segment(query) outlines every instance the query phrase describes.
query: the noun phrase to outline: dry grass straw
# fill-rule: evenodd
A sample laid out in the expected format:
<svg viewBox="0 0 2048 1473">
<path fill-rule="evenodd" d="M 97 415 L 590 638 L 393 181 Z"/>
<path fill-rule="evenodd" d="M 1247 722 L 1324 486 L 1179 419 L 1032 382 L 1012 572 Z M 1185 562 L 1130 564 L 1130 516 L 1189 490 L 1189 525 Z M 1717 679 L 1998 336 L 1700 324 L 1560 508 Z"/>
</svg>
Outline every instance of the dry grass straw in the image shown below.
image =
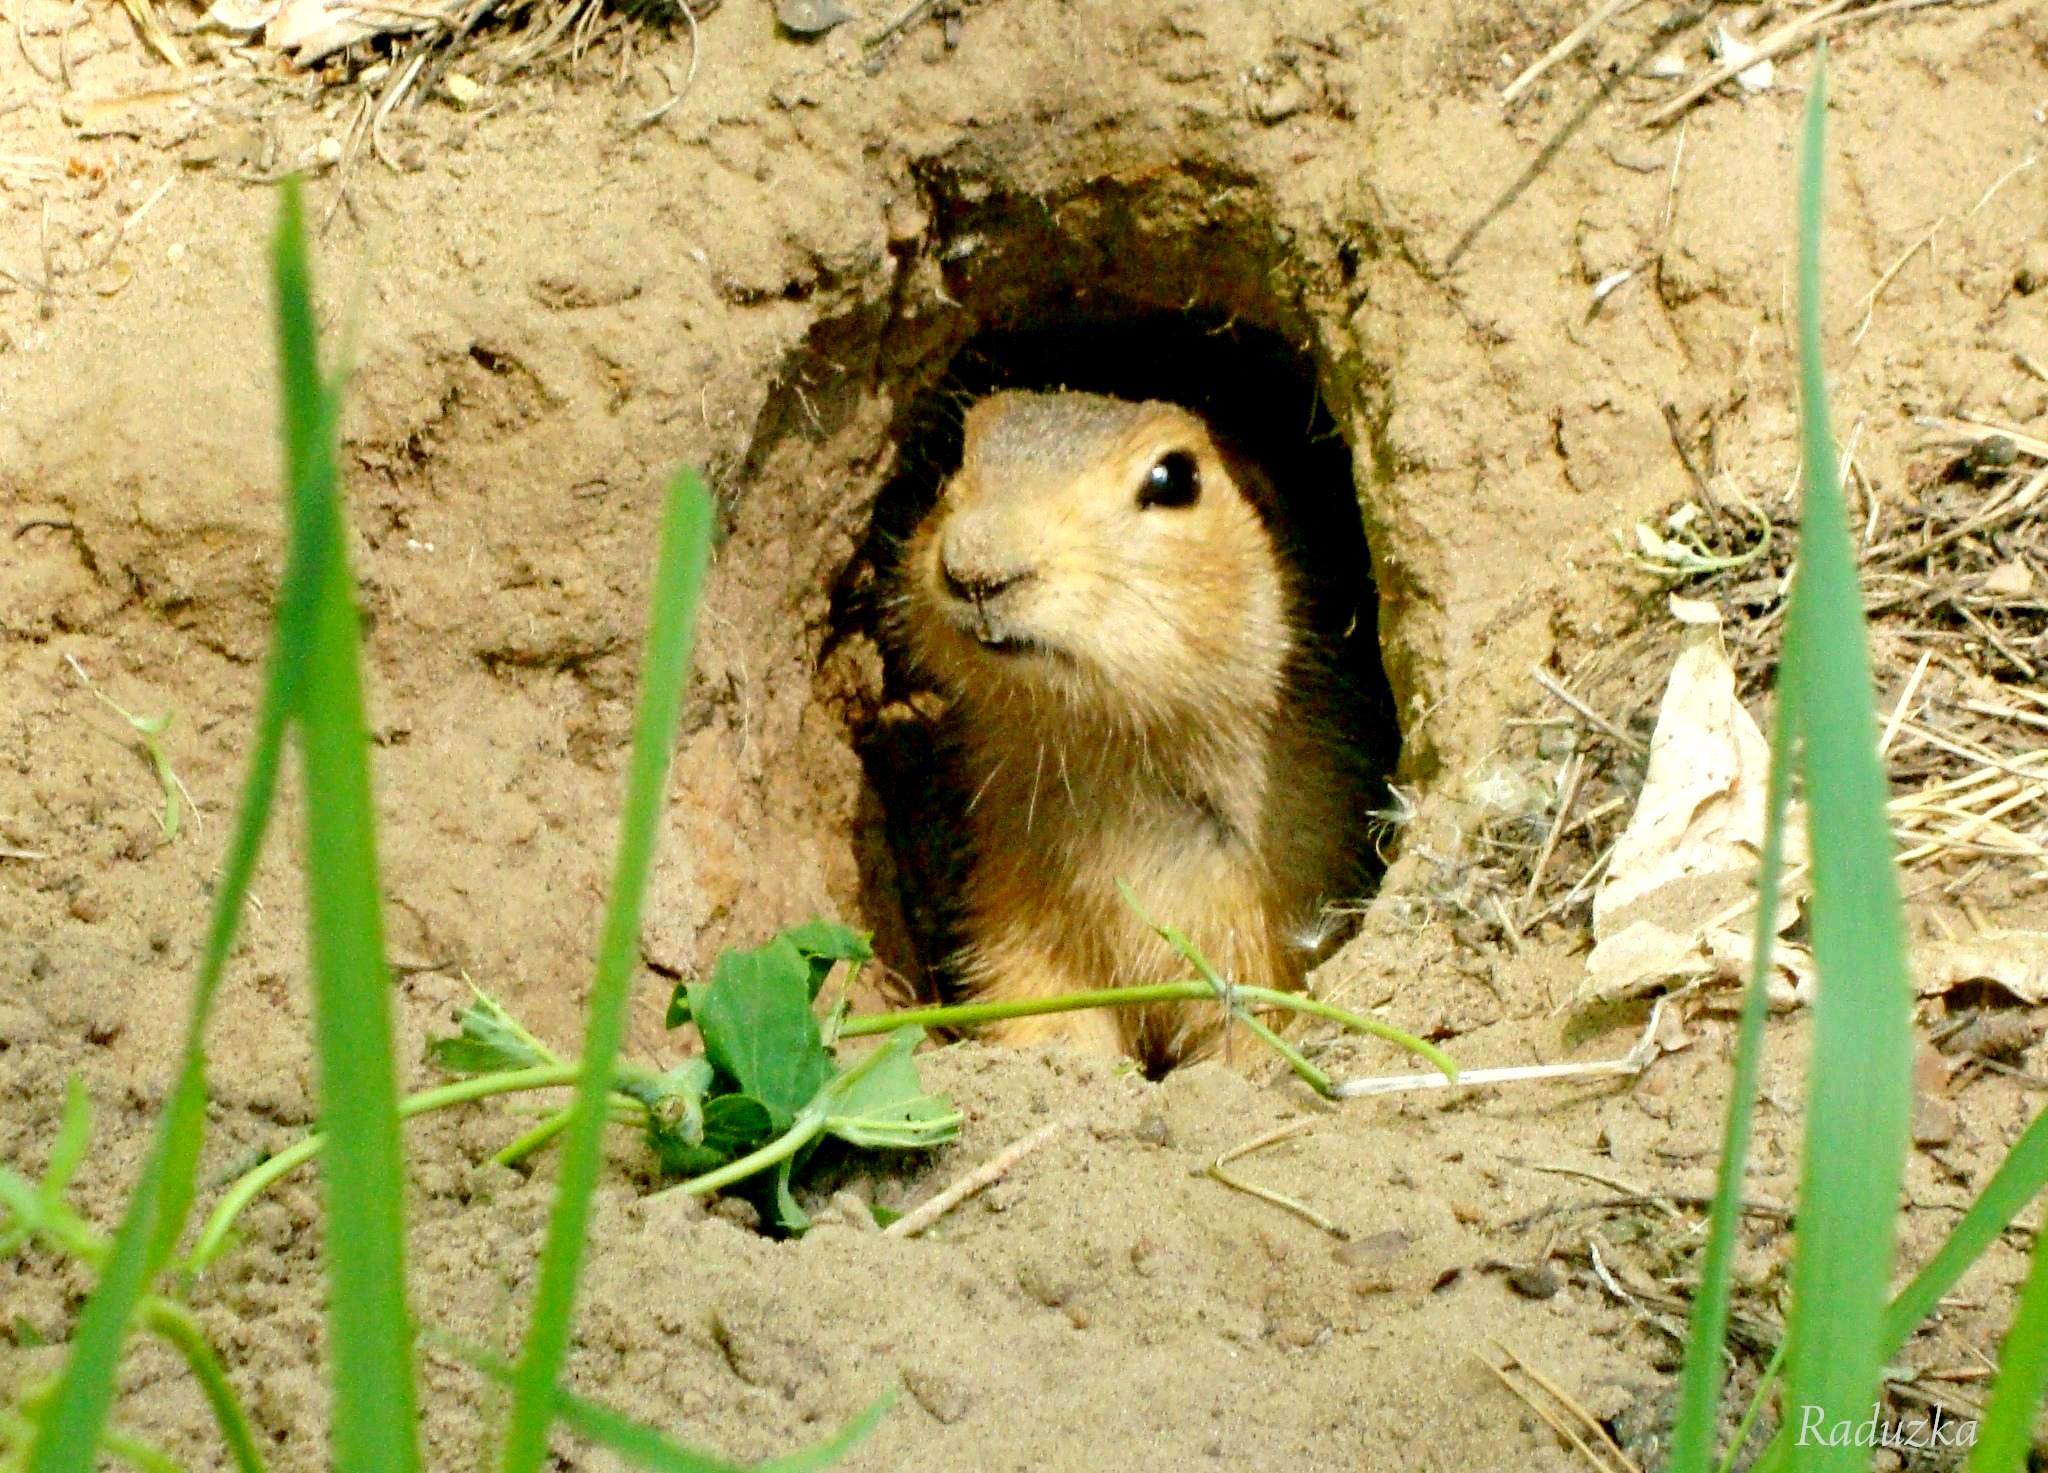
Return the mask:
<svg viewBox="0 0 2048 1473">
<path fill-rule="evenodd" d="M 1859 569 L 1881 703 L 1884 753 L 1893 791 L 1889 809 L 1901 867 L 1925 876 L 1918 893 L 1984 891 L 2048 882 L 2048 575 L 2048 442 L 1988 420 L 1918 420 L 1929 441 L 1903 495 L 1879 496 L 1858 473 Z M 1561 780 L 1558 805 L 1539 821 L 1513 811 L 1479 823 L 1449 900 L 1467 922 L 1496 930 L 1493 897 L 1506 897 L 1519 931 L 1587 907 L 1640 788 L 1644 746 L 1678 636 L 1655 616 L 1631 636 L 1592 653 L 1564 676 L 1533 676 L 1530 705 L 1539 715 L 1517 726 Z M 1728 650 L 1744 697 L 1760 717 L 1769 700 L 1795 543 L 1796 505 L 1789 492 L 1779 505 L 1753 508 L 1752 518 L 1700 517 L 1691 526 L 1706 554 L 1736 564 L 1677 580 L 1671 590 L 1721 607 Z"/>
<path fill-rule="evenodd" d="M 323 59 L 323 74 L 333 80 L 354 79 L 373 97 L 376 116 L 387 117 L 400 105 L 430 93 L 448 73 L 457 69 L 499 79 L 539 66 L 580 63 L 607 41 L 615 48 L 615 79 L 621 91 L 644 28 L 685 25 L 692 39 L 690 74 L 695 75 L 698 26 L 723 0 L 482 0 L 430 0 L 411 6 L 361 4 L 340 9 L 381 29 Z"/>
<path fill-rule="evenodd" d="M 1681 116 L 1694 103 L 1751 66 L 1811 47 L 1838 27 L 1874 20 L 1886 15 L 1948 3 L 1948 0 L 1880 0 L 1851 8 L 1851 0 L 1830 0 L 1820 7 L 1792 19 L 1753 43 L 1751 49 L 1718 63 L 1680 93 L 1645 116 L 1646 126 L 1661 126 Z"/>
</svg>

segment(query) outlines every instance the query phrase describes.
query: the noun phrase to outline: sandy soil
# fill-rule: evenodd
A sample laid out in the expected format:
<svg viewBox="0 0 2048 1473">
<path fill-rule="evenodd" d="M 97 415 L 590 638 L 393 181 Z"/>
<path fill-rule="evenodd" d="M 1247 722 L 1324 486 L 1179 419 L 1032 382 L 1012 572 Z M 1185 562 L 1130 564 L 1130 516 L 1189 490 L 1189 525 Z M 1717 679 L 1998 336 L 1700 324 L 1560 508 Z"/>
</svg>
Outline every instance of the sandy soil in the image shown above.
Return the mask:
<svg viewBox="0 0 2048 1473">
<path fill-rule="evenodd" d="M 919 404 L 1009 330 L 1082 323 L 1110 354 L 1158 314 L 1192 309 L 1283 340 L 1353 455 L 1417 819 L 1362 930 L 1319 983 L 1486 1066 L 1620 1054 L 1640 1019 L 1572 1038 L 1556 1013 L 1586 949 L 1582 908 L 1506 944 L 1443 887 L 1472 775 L 1534 740 L 1513 718 L 1556 714 L 1528 670 L 1570 671 L 1660 610 L 1615 535 L 1692 493 L 1663 414 L 1713 438 L 1720 473 L 1754 497 L 1783 497 L 1796 461 L 1787 331 L 1791 159 L 1810 56 L 1782 63 L 1772 94 L 1715 96 L 1670 130 L 1641 124 L 1672 84 L 1612 77 L 1657 46 L 1702 66 L 1699 32 L 1657 40 L 1666 5 L 1635 10 L 1504 117 L 1499 88 L 1580 17 L 1563 3 L 1245 6 L 986 0 L 868 65 L 860 46 L 893 5 L 807 45 L 775 32 L 765 4 L 733 0 L 704 21 L 695 87 L 658 126 L 630 125 L 687 66 L 688 37 L 645 35 L 620 93 L 614 53 L 394 112 L 371 152 L 312 185 L 329 340 L 358 332 L 346 430 L 353 551 L 365 603 L 390 937 L 409 1059 L 478 982 L 571 1049 L 609 860 L 657 496 L 672 463 L 705 466 L 725 516 L 649 923 L 633 1050 L 666 1060 L 665 979 L 817 911 L 875 927 L 891 966 L 918 975 L 883 803 L 857 752 L 886 692 L 883 659 L 844 601 Z M 848 1467 L 1115 1469 L 1167 1465 L 1366 1470 L 1581 1466 L 1478 1362 L 1511 1345 L 1652 1460 L 1682 1312 L 1655 1298 L 1688 1276 L 1724 1098 L 1726 1019 L 1703 1010 L 1642 1080 L 1323 1106 L 1299 1088 L 1200 1066 L 1153 1084 L 1073 1058 L 948 1047 L 927 1068 L 969 1116 L 959 1145 L 851 1178 L 862 1200 L 908 1205 L 1048 1120 L 1074 1124 L 922 1242 L 880 1238 L 842 1206 L 802 1242 L 772 1242 L 729 1213 L 645 1199 L 647 1164 L 623 1144 L 600 1207 L 573 1378 L 592 1395 L 739 1458 L 786 1451 L 892 1390 L 900 1402 Z M 279 546 L 263 178 L 346 136 L 359 94 L 205 61 L 185 83 L 146 55 L 118 11 L 23 0 L 0 74 L 0 1161 L 39 1171 L 73 1072 L 99 1110 L 78 1203 L 111 1223 L 162 1095 L 249 728 Z M 1828 321 L 1840 415 L 1879 494 L 1902 495 L 1917 413 L 1977 411 L 2043 434 L 2048 388 L 2013 357 L 2048 358 L 2045 238 L 2048 168 L 2008 172 L 2048 144 L 2048 10 L 2019 0 L 1900 14 L 1838 35 Z M 414 1130 L 414 1301 L 424 1321 L 499 1343 L 518 1330 L 551 1186 L 482 1165 L 522 1118 L 488 1106 Z M 305 1175 L 265 1199 L 196 1300 L 284 1470 L 324 1465 L 316 1181 Z M 313 1116 L 291 824 L 269 855 L 212 1040 L 207 1196 Z M 2019 1085 L 1980 1077 L 1911 1167 L 1905 1253 L 1921 1259 L 2030 1114 Z M 0 1265 L 0 1396 L 49 1371 L 85 1281 L 35 1252 Z M 121 1417 L 197 1468 L 224 1465 L 201 1400 L 167 1357 L 145 1348 L 124 1383 Z M 1953 1369 L 1995 1346 L 2025 1245 L 1995 1250 L 1910 1360 Z M 1801 1023 L 1775 1024 L 1753 1191 L 1782 1204 L 1795 1190 Z M 166 843 L 150 768 L 66 660 L 133 712 L 177 712 L 166 746 L 200 813 Z M 471 1372 L 431 1359 L 425 1429 L 435 1467 L 473 1466 L 489 1403 Z M 1239 1167 L 1330 1216 L 1348 1241 L 1195 1173 L 1219 1152 L 1294 1119 L 1312 1128 Z M 1750 1312 L 1769 1324 L 1789 1237 L 1758 1217 L 1743 1264 Z M 1661 655 L 1593 691 L 1625 720 L 1653 710 Z M 1937 222 L 1933 243 L 1889 277 L 1859 340 L 1867 292 Z M 1389 1051 L 1345 1048 L 1345 1071 L 1405 1069 Z M 1968 1414 L 1968 1381 L 1917 1389 Z M 614 1466 L 564 1439 L 564 1467 Z M 1594 283 L 1636 269 L 1595 309 Z"/>
</svg>

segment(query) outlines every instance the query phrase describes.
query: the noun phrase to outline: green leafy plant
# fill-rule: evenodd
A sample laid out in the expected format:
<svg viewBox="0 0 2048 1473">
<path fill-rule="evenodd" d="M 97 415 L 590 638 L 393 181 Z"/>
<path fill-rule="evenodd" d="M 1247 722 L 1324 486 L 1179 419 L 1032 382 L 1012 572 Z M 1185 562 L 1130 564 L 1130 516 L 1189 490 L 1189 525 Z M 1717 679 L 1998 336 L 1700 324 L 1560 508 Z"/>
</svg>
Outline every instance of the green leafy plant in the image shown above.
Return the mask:
<svg viewBox="0 0 2048 1473">
<path fill-rule="evenodd" d="M 1273 1049 L 1319 1092 L 1336 1097 L 1330 1077 L 1253 1013 L 1253 1007 L 1294 1010 L 1408 1047 L 1455 1080 L 1455 1066 L 1442 1051 L 1387 1025 L 1312 997 L 1232 985 L 1173 926 L 1153 926 L 1195 969 L 1200 980 L 1102 990 L 1020 1001 L 971 1003 L 885 1014 L 848 1015 L 843 999 L 872 953 L 866 936 L 816 917 L 751 950 L 728 950 L 719 957 L 708 981 L 685 981 L 673 991 L 666 1022 L 698 1031 L 703 1052 L 664 1072 L 620 1060 L 610 1068 L 609 1119 L 643 1133 L 663 1172 L 685 1179 L 670 1189 L 698 1196 L 731 1189 L 753 1198 L 765 1221 L 799 1234 L 809 1221 L 791 1191 L 795 1175 L 826 1137 L 865 1149 L 925 1150 L 956 1138 L 961 1116 L 919 1084 L 913 1054 L 928 1028 L 962 1029 L 1000 1018 L 1091 1008 L 1223 999 L 1239 1023 Z M 576 1085 L 590 1074 L 584 1060 L 565 1059 L 532 1034 L 495 999 L 482 991 L 458 1017 L 459 1033 L 430 1044 L 430 1058 L 462 1081 L 416 1093 L 398 1105 L 401 1119 L 507 1094 Z M 325 1137 L 312 1135 L 253 1169 L 231 1186 L 203 1227 L 188 1263 L 201 1270 L 227 1249 L 234 1220 L 262 1192 L 321 1153 Z M 511 1141 L 493 1159 L 509 1166 L 558 1137 L 572 1119 L 562 1110 Z M 816 1005 L 827 979 L 844 965 L 839 1001 L 821 1021 Z M 839 1044 L 879 1034 L 889 1035 L 880 1047 L 842 1064 Z"/>
<path fill-rule="evenodd" d="M 864 1148 L 922 1149 L 956 1138 L 962 1116 L 920 1085 L 912 1053 L 925 1034 L 917 1025 L 893 1028 L 884 1043 L 842 1066 L 829 1046 L 812 1004 L 836 963 L 860 964 L 872 955 L 865 937 L 833 923 L 812 919 L 755 949 L 725 951 L 708 981 L 678 987 L 668 1015 L 672 1026 L 690 1022 L 702 1038 L 703 1054 L 666 1073 L 616 1070 L 612 1089 L 643 1130 L 665 1173 L 690 1178 L 677 1189 L 697 1195 L 746 1184 L 765 1172 L 764 1215 L 787 1231 L 802 1232 L 809 1221 L 791 1193 L 792 1174 L 819 1140 L 831 1136 Z M 524 1073 L 559 1063 L 489 998 L 482 998 L 461 1016 L 461 1035 L 432 1045 L 434 1059 L 451 1071 L 492 1076 L 525 1088 Z M 558 1125 L 553 1119 L 507 1148 L 499 1160 L 514 1160 L 545 1140 Z"/>
<path fill-rule="evenodd" d="M 173 711 L 151 716 L 131 713 L 95 686 L 77 660 L 68 654 L 64 657 L 80 681 L 95 698 L 123 719 L 135 733 L 143 753 L 150 763 L 163 795 L 163 807 L 157 818 L 165 840 L 174 840 L 181 830 L 184 809 L 189 807 L 197 819 L 197 807 L 192 804 L 189 791 L 170 763 L 163 741 L 175 718 Z"/>
<path fill-rule="evenodd" d="M 1905 938 L 1885 811 L 1886 786 L 1877 751 L 1861 602 L 1828 412 L 1820 327 L 1822 177 L 1827 87 L 1823 49 L 1809 97 L 1800 177 L 1799 332 L 1804 494 L 1799 563 L 1790 596 L 1780 677 L 1755 956 L 1742 1015 L 1719 1177 L 1690 1329 L 1671 1464 L 1674 1473 L 1703 1473 L 1711 1465 L 1737 1223 L 1756 1092 L 1785 818 L 1795 766 L 1808 799 L 1814 860 L 1813 947 L 1821 982 L 1813 1018 L 1795 1266 L 1787 1333 L 1719 1466 L 1730 1469 L 1760 1406 L 1784 1370 L 1789 1411 L 1758 1468 L 1808 1472 L 1868 1467 L 1874 1450 L 1861 1431 L 1874 1420 L 1883 1366 L 1944 1295 L 2048 1181 L 2048 1115 L 2034 1120 L 1935 1256 L 1887 1303 L 1910 1101 L 1909 1007 Z M 2034 1417 L 2048 1374 L 2048 1264 L 2038 1241 L 1987 1415 L 1970 1459 L 1971 1473 L 2014 1473 L 2025 1465 Z"/>
</svg>

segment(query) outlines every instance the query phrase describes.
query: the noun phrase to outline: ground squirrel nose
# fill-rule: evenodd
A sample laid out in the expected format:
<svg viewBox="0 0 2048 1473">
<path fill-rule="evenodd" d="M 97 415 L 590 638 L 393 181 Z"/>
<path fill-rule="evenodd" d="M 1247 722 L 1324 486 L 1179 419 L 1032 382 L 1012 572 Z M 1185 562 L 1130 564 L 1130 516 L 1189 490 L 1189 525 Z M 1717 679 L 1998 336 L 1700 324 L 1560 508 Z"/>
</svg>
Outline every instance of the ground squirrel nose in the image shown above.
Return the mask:
<svg viewBox="0 0 2048 1473">
<path fill-rule="evenodd" d="M 988 528 L 977 517 L 958 517 L 946 530 L 940 546 L 939 568 L 947 591 L 956 598 L 979 606 L 1029 577 L 1031 569 L 1001 555 Z"/>
<path fill-rule="evenodd" d="M 993 598 L 1005 590 L 1023 581 L 1029 575 L 1024 571 L 987 572 L 977 570 L 957 571 L 951 563 L 942 561 L 941 571 L 948 592 L 958 599 L 979 605 Z"/>
</svg>

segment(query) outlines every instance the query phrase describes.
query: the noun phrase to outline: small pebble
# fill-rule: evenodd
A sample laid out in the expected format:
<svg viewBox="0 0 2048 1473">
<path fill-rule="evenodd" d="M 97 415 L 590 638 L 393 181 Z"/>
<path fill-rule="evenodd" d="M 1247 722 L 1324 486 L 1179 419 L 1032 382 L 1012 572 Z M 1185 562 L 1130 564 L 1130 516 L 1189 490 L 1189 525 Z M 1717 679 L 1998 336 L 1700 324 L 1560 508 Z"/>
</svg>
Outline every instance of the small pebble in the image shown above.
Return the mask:
<svg viewBox="0 0 2048 1473">
<path fill-rule="evenodd" d="M 1545 1264 L 1518 1267 L 1508 1274 L 1507 1281 L 1511 1289 L 1522 1296 L 1533 1299 L 1548 1299 L 1556 1296 L 1563 1286 L 1556 1274 Z"/>
</svg>

